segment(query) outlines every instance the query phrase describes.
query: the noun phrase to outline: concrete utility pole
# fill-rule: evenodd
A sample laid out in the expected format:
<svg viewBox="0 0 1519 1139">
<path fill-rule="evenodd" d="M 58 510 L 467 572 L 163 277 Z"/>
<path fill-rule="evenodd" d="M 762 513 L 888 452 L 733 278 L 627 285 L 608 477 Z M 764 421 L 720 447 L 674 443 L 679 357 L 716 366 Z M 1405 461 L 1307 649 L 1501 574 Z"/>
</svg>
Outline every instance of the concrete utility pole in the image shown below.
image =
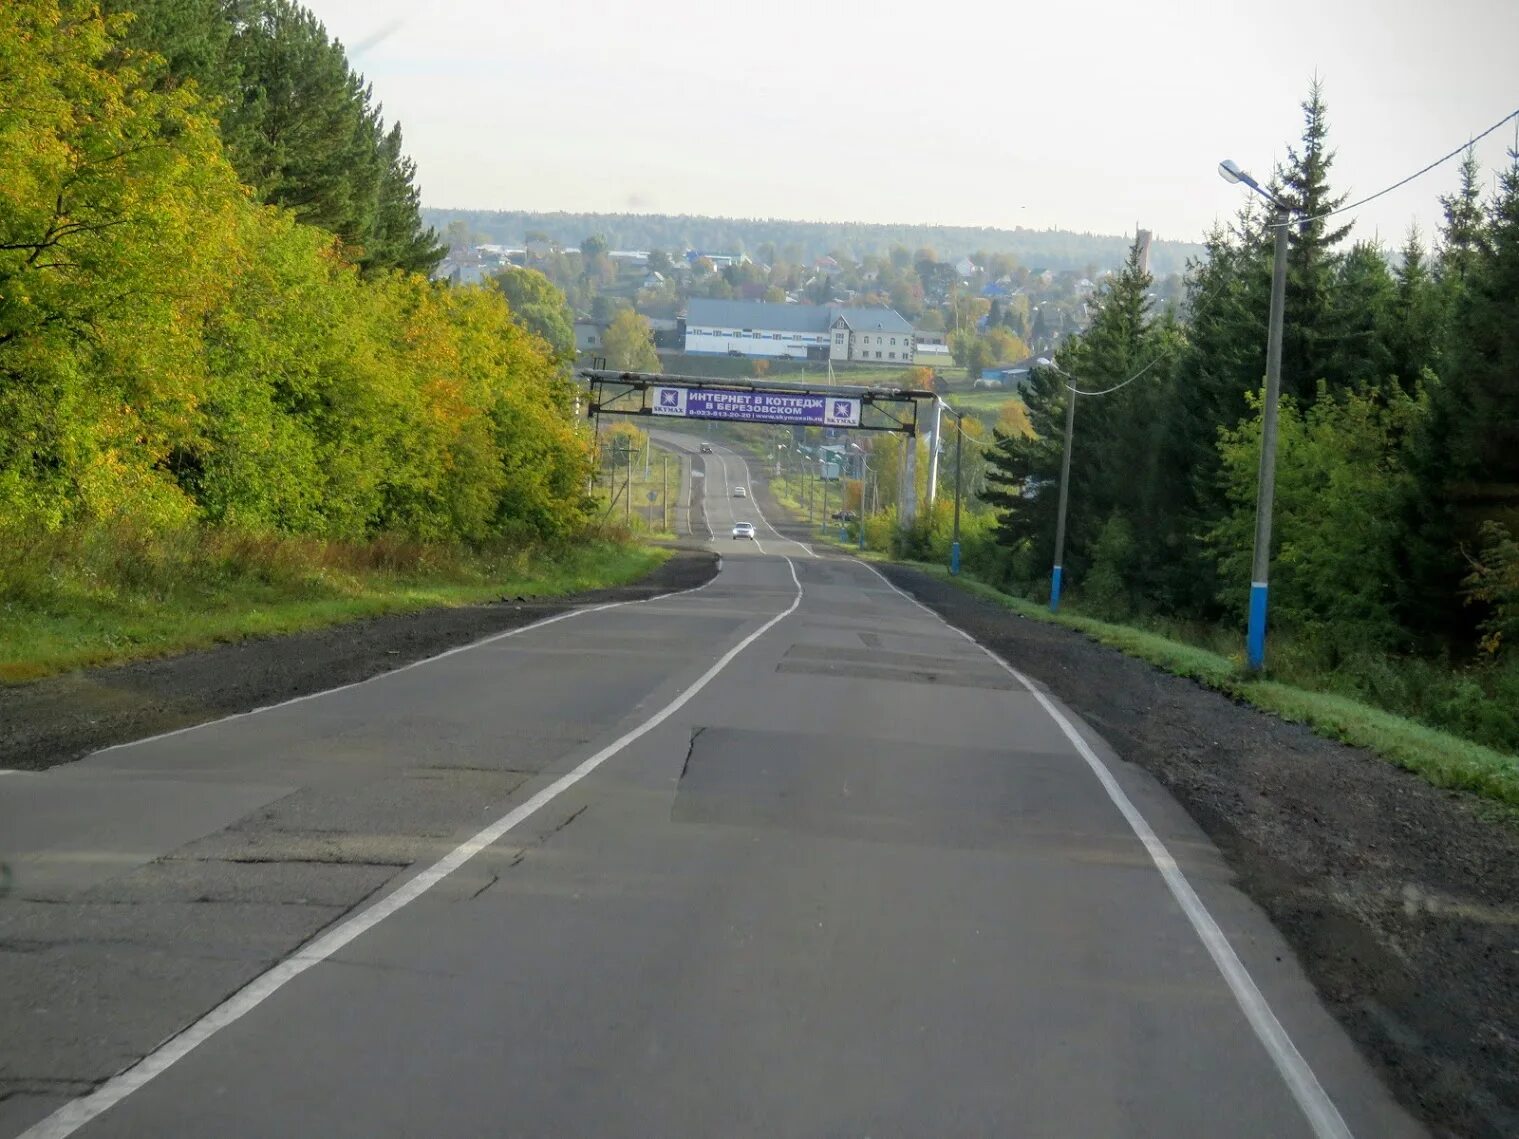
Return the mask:
<svg viewBox="0 0 1519 1139">
<path fill-rule="evenodd" d="M 903 478 L 901 498 L 901 527 L 908 530 L 915 522 L 917 499 L 916 477 L 917 457 L 917 435 L 906 435 L 904 439 L 906 452 L 902 470 Z"/>
<path fill-rule="evenodd" d="M 955 482 L 953 529 L 950 570 L 952 575 L 958 575 L 961 561 L 960 524 L 962 493 L 963 423 L 963 412 L 958 412 L 956 423 Z"/>
<path fill-rule="evenodd" d="M 1278 408 L 1280 392 L 1286 270 L 1289 239 L 1289 212 L 1279 205 L 1273 220 L 1276 233 L 1268 331 L 1266 389 L 1262 415 L 1262 433 L 1250 599 L 1247 627 L 1247 662 L 1252 671 L 1264 668 L 1273 510 Z"/>
<path fill-rule="evenodd" d="M 864 551 L 865 543 L 866 490 L 869 472 L 868 461 L 868 455 L 862 451 L 861 458 L 860 501 L 857 522 L 857 546 L 860 551 Z"/>
<path fill-rule="evenodd" d="M 1219 163 L 1219 174 L 1228 182 L 1245 184 L 1266 199 L 1273 207 L 1272 227 L 1276 230 L 1270 303 L 1265 391 L 1262 412 L 1262 432 L 1257 494 L 1257 509 L 1248 618 L 1246 650 L 1247 666 L 1254 672 L 1264 668 L 1267 623 L 1272 525 L 1285 292 L 1291 206 L 1274 196 L 1230 159 Z"/>
<path fill-rule="evenodd" d="M 1050 609 L 1058 612 L 1061 593 L 1063 574 L 1063 552 L 1065 543 L 1074 419 L 1077 396 L 1074 383 L 1066 383 L 1066 411 L 1061 476 L 1058 505 L 1054 560 L 1052 571 Z M 1069 379 L 1068 373 L 1060 372 Z"/>
<path fill-rule="evenodd" d="M 927 481 L 926 502 L 930 512 L 936 501 L 942 424 L 942 414 L 945 405 L 941 401 L 936 399 L 933 405 L 931 424 L 929 430 L 929 468 Z"/>
</svg>

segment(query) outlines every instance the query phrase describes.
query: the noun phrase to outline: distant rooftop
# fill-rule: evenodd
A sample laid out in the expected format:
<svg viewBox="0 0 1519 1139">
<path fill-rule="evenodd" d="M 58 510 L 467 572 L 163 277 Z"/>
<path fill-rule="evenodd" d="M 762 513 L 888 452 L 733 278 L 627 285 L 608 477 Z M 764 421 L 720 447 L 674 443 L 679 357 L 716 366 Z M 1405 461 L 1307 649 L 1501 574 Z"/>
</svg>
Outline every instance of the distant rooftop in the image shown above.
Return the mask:
<svg viewBox="0 0 1519 1139">
<path fill-rule="evenodd" d="M 688 326 L 804 333 L 826 333 L 840 317 L 854 331 L 876 331 L 912 334 L 912 325 L 892 309 L 884 307 L 865 307 L 825 306 L 691 298 L 687 315 Z"/>
</svg>

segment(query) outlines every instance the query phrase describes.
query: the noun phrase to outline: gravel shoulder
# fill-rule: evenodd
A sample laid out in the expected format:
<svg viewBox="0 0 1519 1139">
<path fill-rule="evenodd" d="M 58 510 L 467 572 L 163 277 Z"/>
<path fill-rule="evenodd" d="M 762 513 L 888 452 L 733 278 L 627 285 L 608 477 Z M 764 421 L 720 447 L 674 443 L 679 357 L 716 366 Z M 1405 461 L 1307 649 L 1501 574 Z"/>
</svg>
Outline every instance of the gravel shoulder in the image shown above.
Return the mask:
<svg viewBox="0 0 1519 1139">
<path fill-rule="evenodd" d="M 1077 712 L 1123 756 L 1156 776 L 1209 834 L 1230 864 L 1242 889 L 1265 910 L 1296 951 L 1321 995 L 1399 1097 L 1437 1136 L 1519 1136 L 1519 828 L 1511 815 L 1467 794 L 1441 791 L 1365 751 L 1338 744 L 1103 646 L 1071 630 L 1028 619 L 904 566 L 881 567 L 892 581 L 1041 683 Z"/>
<path fill-rule="evenodd" d="M 85 670 L 24 684 L 0 686 L 0 768 L 37 770 L 74 760 L 97 749 L 359 681 L 440 652 L 583 605 L 634 600 L 700 586 L 717 572 L 717 556 L 707 551 L 681 550 L 641 581 L 626 586 L 542 600 L 510 600 L 362 620 L 294 635 L 251 639 L 209 650 L 101 669 Z"/>
</svg>

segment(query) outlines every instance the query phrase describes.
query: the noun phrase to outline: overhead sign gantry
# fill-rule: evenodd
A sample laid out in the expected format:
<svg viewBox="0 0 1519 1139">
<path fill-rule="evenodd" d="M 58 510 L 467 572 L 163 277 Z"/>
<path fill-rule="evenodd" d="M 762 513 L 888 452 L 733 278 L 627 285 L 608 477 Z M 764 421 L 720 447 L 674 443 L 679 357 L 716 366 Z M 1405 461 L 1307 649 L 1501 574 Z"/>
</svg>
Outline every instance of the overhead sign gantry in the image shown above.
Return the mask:
<svg viewBox="0 0 1519 1139">
<path fill-rule="evenodd" d="M 795 385 L 592 369 L 580 372 L 590 387 L 589 415 L 596 417 L 607 414 L 775 424 L 791 426 L 896 432 L 911 437 L 918 433 L 918 407 L 938 397 L 930 390 L 872 388 L 841 385 Z"/>
</svg>

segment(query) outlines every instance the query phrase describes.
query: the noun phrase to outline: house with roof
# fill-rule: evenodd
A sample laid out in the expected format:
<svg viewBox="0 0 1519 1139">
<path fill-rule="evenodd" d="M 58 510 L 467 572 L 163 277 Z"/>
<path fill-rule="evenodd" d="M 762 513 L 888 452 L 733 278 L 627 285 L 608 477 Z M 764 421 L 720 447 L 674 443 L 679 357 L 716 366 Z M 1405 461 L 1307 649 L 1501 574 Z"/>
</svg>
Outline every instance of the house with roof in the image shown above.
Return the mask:
<svg viewBox="0 0 1519 1139">
<path fill-rule="evenodd" d="M 836 305 L 809 305 L 691 298 L 685 322 L 685 351 L 689 354 L 730 355 L 766 358 L 829 360 L 835 362 L 912 363 L 915 351 L 912 325 L 891 308 Z"/>
</svg>

